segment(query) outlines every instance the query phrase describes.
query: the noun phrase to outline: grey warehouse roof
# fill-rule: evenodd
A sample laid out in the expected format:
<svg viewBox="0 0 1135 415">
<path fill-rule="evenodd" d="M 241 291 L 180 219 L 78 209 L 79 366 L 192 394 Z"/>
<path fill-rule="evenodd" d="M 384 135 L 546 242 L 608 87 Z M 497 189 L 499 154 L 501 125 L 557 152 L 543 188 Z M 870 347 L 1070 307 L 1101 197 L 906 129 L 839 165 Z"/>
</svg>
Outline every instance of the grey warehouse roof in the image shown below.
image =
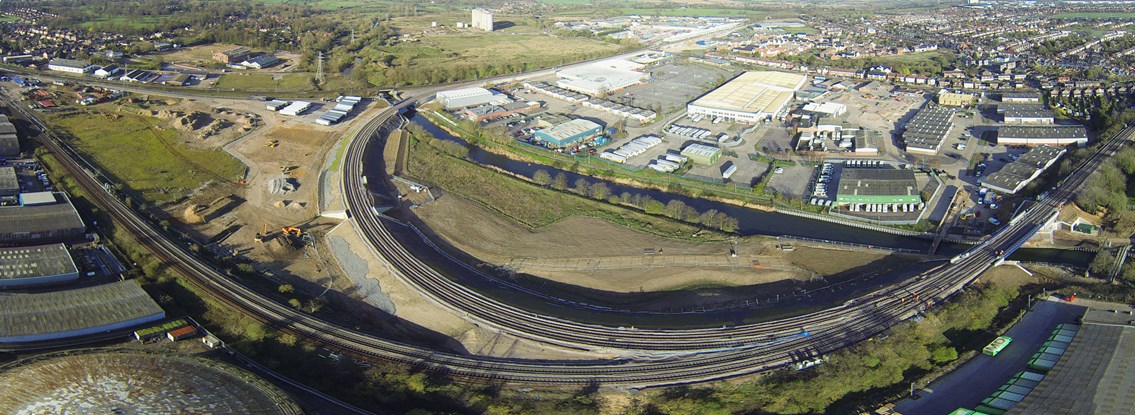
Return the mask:
<svg viewBox="0 0 1135 415">
<path fill-rule="evenodd" d="M 5 191 L 12 192 L 18 192 L 19 188 L 19 182 L 14 167 L 10 166 L 0 167 L 0 193 L 4 193 Z"/>
<path fill-rule="evenodd" d="M 844 168 L 839 181 L 839 194 L 856 194 L 862 196 L 888 196 L 917 194 L 915 177 L 913 170 L 903 169 L 877 168 Z"/>
<path fill-rule="evenodd" d="M 91 287 L 35 294 L 0 294 L 0 341 L 23 341 L 19 338 L 33 336 L 49 338 L 69 337 L 67 333 L 75 333 L 150 318 L 160 319 L 165 314 L 159 305 L 132 279 Z"/>
<path fill-rule="evenodd" d="M 59 275 L 79 272 L 64 244 L 35 246 L 0 249 L 0 279 L 34 278 L 38 277 Z"/>
<path fill-rule="evenodd" d="M 1036 139 L 1049 138 L 1087 138 L 1086 130 L 1083 126 L 1061 125 L 1027 126 L 1006 125 L 999 128 L 998 133 L 998 137 L 1013 138 L 1032 138 Z"/>
<path fill-rule="evenodd" d="M 1131 370 L 1135 363 L 1135 316 L 1124 311 L 1115 313 L 1105 310 L 1088 310 L 1084 317 L 1084 323 L 1062 357 L 1041 383 L 1007 414 L 1032 414 L 1037 413 L 1056 414 L 1128 415 L 1135 406 L 1135 371 Z"/>
<path fill-rule="evenodd" d="M 64 202 L 47 205 L 0 207 L 0 234 L 23 232 L 40 232 L 81 228 L 85 227 L 78 213 L 69 202 Z"/>
<path fill-rule="evenodd" d="M 1002 93 L 1001 92 L 1002 99 L 1038 99 L 1040 98 L 1038 93 L 1030 91 L 1007 91 Z"/>
</svg>

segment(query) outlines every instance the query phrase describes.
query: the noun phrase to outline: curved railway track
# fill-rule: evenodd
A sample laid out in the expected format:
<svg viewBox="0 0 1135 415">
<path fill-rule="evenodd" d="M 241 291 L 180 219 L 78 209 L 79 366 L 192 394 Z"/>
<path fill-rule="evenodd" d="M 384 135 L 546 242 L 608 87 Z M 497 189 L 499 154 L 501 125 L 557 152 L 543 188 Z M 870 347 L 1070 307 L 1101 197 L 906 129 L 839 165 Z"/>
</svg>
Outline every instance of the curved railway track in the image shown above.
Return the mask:
<svg viewBox="0 0 1135 415">
<path fill-rule="evenodd" d="M 343 181 L 348 205 L 359 231 L 372 248 L 398 270 L 397 274 L 432 299 L 480 323 L 530 339 L 579 348 L 661 352 L 640 354 L 634 358 L 590 361 L 528 360 L 459 355 L 413 346 L 345 328 L 290 308 L 232 280 L 167 236 L 112 195 L 103 191 L 98 180 L 81 167 L 51 136 L 40 139 L 48 149 L 57 154 L 68 174 L 86 191 L 88 197 L 107 212 L 148 249 L 196 285 L 227 304 L 267 324 L 351 353 L 447 373 L 458 378 L 540 386 L 575 385 L 597 382 L 612 386 L 643 387 L 691 383 L 752 373 L 787 364 L 806 356 L 823 354 L 867 338 L 903 320 L 957 291 L 998 258 L 994 253 L 1027 237 L 1058 203 L 1064 201 L 1102 159 L 1099 153 L 1066 179 L 1060 190 L 984 243 L 960 256 L 958 261 L 829 310 L 768 323 L 719 329 L 672 330 L 622 330 L 605 326 L 587 325 L 533 314 L 495 301 L 456 284 L 407 253 L 386 230 L 384 222 L 368 212 L 371 204 L 360 181 L 362 160 L 368 142 L 397 108 L 410 104 L 405 102 L 370 121 L 350 144 Z M 1105 151 L 1117 147 L 1118 139 L 1105 146 Z"/>
<path fill-rule="evenodd" d="M 744 348 L 768 339 L 789 336 L 805 328 L 812 333 L 844 326 L 839 317 L 853 311 L 845 305 L 810 314 L 764 323 L 732 326 L 723 328 L 670 330 L 660 329 L 627 329 L 580 323 L 534 313 L 496 300 L 455 282 L 408 252 L 387 228 L 387 221 L 372 213 L 370 194 L 361 180 L 366 149 L 372 138 L 385 133 L 384 129 L 402 108 L 413 104 L 417 99 L 410 99 L 393 107 L 371 121 L 350 144 L 344 165 L 343 194 L 360 236 L 369 243 L 372 249 L 396 269 L 398 277 L 437 304 L 449 309 L 475 323 L 521 337 L 571 348 L 636 353 L 654 351 L 683 352 Z M 1126 130 L 1065 180 L 1057 192 L 1022 215 L 981 244 L 959 256 L 958 260 L 931 270 L 920 276 L 859 298 L 851 303 L 867 302 L 890 295 L 914 303 L 941 301 L 958 290 L 988 267 L 1002 252 L 1011 252 L 1028 238 L 1071 193 L 1102 160 L 1104 155 L 1129 138 L 1131 132 Z M 469 270 L 489 280 L 494 278 L 476 270 Z M 895 316 L 903 316 L 910 313 L 901 311 Z"/>
</svg>

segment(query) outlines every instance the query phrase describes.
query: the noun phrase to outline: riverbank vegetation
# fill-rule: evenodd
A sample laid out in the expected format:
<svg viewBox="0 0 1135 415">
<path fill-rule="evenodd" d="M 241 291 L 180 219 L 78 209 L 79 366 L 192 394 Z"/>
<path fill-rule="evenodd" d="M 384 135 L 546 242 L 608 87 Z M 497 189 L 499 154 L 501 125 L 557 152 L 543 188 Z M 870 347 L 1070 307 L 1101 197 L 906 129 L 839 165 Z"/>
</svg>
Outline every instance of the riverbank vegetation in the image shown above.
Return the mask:
<svg viewBox="0 0 1135 415">
<path fill-rule="evenodd" d="M 694 223 L 712 223 L 729 233 L 737 227 L 736 220 L 716 211 L 699 212 L 681 202 L 664 204 L 647 196 L 624 194 L 614 195 L 605 183 L 590 181 L 582 178 L 569 182 L 564 174 L 552 175 L 545 171 L 536 174 L 534 180 L 539 186 L 476 164 L 463 158 L 468 150 L 460 144 L 435 138 L 419 127 L 411 125 L 408 129 L 414 138 L 407 167 L 410 176 L 441 187 L 444 191 L 458 194 L 531 228 L 545 226 L 571 216 L 594 216 L 635 229 L 664 236 L 687 239 L 696 234 L 696 239 L 719 239 L 723 236 L 704 232 L 695 227 L 655 216 L 662 215 L 681 220 L 690 219 Z M 644 213 L 616 205 L 642 206 Z"/>
</svg>

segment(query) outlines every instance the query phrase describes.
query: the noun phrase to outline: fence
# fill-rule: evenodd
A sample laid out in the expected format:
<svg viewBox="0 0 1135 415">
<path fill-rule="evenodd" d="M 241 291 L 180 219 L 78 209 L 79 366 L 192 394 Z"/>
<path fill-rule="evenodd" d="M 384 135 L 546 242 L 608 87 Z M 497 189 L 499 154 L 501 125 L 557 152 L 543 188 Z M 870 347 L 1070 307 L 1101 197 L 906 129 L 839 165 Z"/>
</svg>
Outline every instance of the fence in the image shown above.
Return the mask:
<svg viewBox="0 0 1135 415">
<path fill-rule="evenodd" d="M 904 248 L 897 248 L 885 247 L 848 242 L 825 240 L 805 237 L 786 235 L 776 236 L 777 241 L 784 240 L 789 240 L 831 246 L 839 246 L 862 249 L 888 251 L 893 252 L 919 254 L 925 253 L 923 251 Z"/>
</svg>

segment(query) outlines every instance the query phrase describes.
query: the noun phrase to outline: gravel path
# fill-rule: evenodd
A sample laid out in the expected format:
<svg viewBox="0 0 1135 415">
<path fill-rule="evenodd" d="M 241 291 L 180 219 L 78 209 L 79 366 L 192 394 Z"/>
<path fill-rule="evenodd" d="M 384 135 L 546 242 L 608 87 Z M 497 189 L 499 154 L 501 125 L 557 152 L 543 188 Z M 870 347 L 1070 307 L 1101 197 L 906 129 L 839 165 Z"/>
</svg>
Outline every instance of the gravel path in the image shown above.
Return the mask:
<svg viewBox="0 0 1135 415">
<path fill-rule="evenodd" d="M 369 271 L 368 263 L 352 251 L 350 245 L 344 238 L 337 236 L 330 236 L 329 242 L 332 252 L 347 275 L 355 284 L 358 289 L 357 293 L 363 296 L 363 301 L 392 315 L 396 315 L 396 309 L 388 294 L 383 291 L 378 280 L 367 278 Z"/>
</svg>

